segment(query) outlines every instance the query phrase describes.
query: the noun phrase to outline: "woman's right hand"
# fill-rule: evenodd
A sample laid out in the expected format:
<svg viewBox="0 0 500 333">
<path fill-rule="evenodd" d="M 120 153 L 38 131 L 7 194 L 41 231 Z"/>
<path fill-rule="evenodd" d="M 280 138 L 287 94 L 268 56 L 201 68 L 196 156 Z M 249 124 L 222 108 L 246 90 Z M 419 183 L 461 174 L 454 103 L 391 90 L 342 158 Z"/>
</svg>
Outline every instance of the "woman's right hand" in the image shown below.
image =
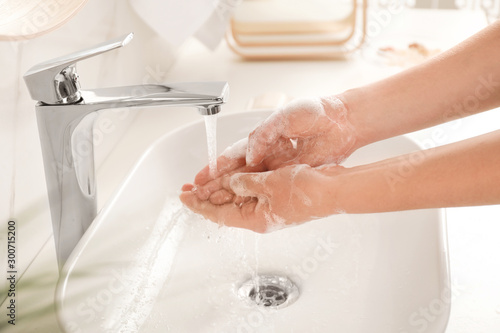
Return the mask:
<svg viewBox="0 0 500 333">
<path fill-rule="evenodd" d="M 356 149 L 357 138 L 355 128 L 349 121 L 348 109 L 340 99 L 335 97 L 298 99 L 293 101 L 274 113 L 249 134 L 248 141 L 244 140 L 226 150 L 218 159 L 218 168 L 215 174 L 211 175 L 207 166 L 196 175 L 194 185 L 202 201 L 211 197 L 212 193 L 219 191 L 218 181 L 216 179 L 224 175 L 240 172 L 259 172 L 277 169 L 288 165 L 305 164 L 314 167 L 327 164 L 339 164 Z M 221 196 L 219 192 L 215 201 L 219 201 Z"/>
<path fill-rule="evenodd" d="M 356 140 L 355 131 L 348 119 L 348 110 L 342 101 L 334 96 L 323 98 L 307 98 L 294 100 L 268 118 L 249 135 L 246 158 L 246 164 L 251 167 L 267 160 L 268 167 L 272 170 L 286 165 L 301 164 L 306 164 L 313 167 L 326 164 L 339 164 L 353 152 Z"/>
<path fill-rule="evenodd" d="M 348 170 L 340 166 L 329 165 L 324 167 L 313 168 L 307 165 L 292 165 L 265 172 L 239 172 L 232 175 L 225 175 L 217 179 L 221 189 L 218 193 L 224 192 L 227 200 L 219 201 L 212 198 L 208 200 L 200 199 L 196 191 L 192 191 L 191 186 L 186 185 L 183 189 L 180 199 L 188 208 L 221 225 L 244 228 L 261 233 L 277 230 L 292 225 L 300 224 L 304 222 L 338 213 L 343 212 L 337 201 L 337 183 Z"/>
</svg>

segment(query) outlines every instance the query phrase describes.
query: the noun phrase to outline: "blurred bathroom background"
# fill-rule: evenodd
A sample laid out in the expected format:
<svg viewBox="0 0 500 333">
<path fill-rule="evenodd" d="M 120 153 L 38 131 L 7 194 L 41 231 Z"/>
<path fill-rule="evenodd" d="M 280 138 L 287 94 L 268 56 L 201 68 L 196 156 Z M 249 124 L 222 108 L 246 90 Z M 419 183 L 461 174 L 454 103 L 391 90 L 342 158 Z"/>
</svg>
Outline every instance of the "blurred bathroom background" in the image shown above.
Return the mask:
<svg viewBox="0 0 500 333">
<path fill-rule="evenodd" d="M 8 280 L 0 278 L 0 292 L 0 332 L 59 332 L 53 300 L 58 273 L 34 104 L 21 77 L 30 67 L 40 62 L 83 49 L 134 31 L 134 41 L 124 49 L 107 53 L 81 62 L 78 66 L 82 88 L 92 88 L 180 81 L 229 81 L 232 96 L 222 112 L 236 112 L 251 109 L 270 109 L 278 107 L 291 98 L 335 93 L 391 75 L 445 50 L 478 31 L 500 16 L 500 0 L 367 0 L 319 0 L 315 1 L 299 0 L 194 0 L 172 1 L 136 0 L 40 1 L 0 0 L 0 267 L 7 272 L 7 224 L 10 219 L 16 222 L 17 274 L 17 326 L 7 325 L 5 318 Z M 199 117 L 196 111 L 174 114 L 159 110 L 110 110 L 101 113 L 92 134 L 95 146 L 99 207 L 104 204 L 148 146 L 163 134 Z M 477 259 L 481 250 L 499 250 L 493 235 L 491 221 L 478 219 L 474 230 L 469 229 L 466 220 L 477 219 L 474 209 L 449 211 L 448 216 L 461 215 L 464 222 L 450 228 L 450 247 L 452 270 L 463 273 L 467 292 L 488 298 L 488 292 L 474 284 L 487 274 L 491 287 L 500 279 L 499 270 L 485 271 L 486 267 L 498 266 L 497 260 Z M 444 144 L 496 129 L 498 117 L 489 112 L 461 125 L 460 132 L 451 126 L 442 126 L 447 139 L 433 144 Z M 498 299 L 480 303 L 492 305 L 496 312 L 481 314 L 480 306 L 466 316 L 453 311 L 448 332 L 462 332 L 460 325 L 474 325 L 472 318 L 492 315 L 497 321 L 477 326 L 485 332 L 500 322 L 500 303 Z M 467 312 L 478 303 L 467 303 L 467 293 L 460 311 Z M 432 131 L 420 134 L 422 142 L 432 138 Z M 290 19 L 307 15 L 307 21 Z M 73 14 L 66 6 L 77 9 Z M 362 11 L 366 2 L 368 11 Z"/>
</svg>

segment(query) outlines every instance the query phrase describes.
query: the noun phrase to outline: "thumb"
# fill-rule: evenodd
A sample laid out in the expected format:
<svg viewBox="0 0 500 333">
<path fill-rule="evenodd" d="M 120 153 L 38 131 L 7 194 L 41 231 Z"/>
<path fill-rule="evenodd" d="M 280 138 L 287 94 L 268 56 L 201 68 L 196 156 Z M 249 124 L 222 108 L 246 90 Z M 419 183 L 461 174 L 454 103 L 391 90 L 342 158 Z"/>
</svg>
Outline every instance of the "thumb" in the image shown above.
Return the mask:
<svg viewBox="0 0 500 333">
<path fill-rule="evenodd" d="M 228 182 L 228 186 L 230 190 L 238 196 L 245 197 L 259 197 L 266 194 L 266 181 L 268 176 L 270 172 L 261 172 L 259 173 L 237 173 L 229 177 Z"/>
<path fill-rule="evenodd" d="M 285 126 L 284 116 L 281 110 L 272 114 L 249 135 L 246 156 L 246 164 L 250 166 L 254 166 L 262 162 L 266 156 L 267 151 L 282 134 L 284 130 Z"/>
</svg>

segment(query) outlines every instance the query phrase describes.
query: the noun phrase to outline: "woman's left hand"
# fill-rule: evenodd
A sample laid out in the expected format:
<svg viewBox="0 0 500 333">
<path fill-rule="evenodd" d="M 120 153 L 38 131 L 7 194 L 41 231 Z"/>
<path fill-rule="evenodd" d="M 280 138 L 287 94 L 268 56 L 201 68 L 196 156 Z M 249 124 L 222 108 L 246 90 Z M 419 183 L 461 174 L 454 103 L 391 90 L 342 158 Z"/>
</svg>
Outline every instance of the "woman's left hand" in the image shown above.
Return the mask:
<svg viewBox="0 0 500 333">
<path fill-rule="evenodd" d="M 307 165 L 295 165 L 283 167 L 273 171 L 236 173 L 225 175 L 212 181 L 214 188 L 218 187 L 220 192 L 211 192 L 213 197 L 220 193 L 220 198 L 213 198 L 209 200 L 201 198 L 194 185 L 184 185 L 180 200 L 190 209 L 217 223 L 224 225 L 249 229 L 261 233 L 282 228 L 292 224 L 299 224 L 303 222 L 333 214 L 341 210 L 336 204 L 334 179 L 332 175 L 344 169 L 340 166 L 325 166 L 317 168 L 313 168 Z"/>
</svg>

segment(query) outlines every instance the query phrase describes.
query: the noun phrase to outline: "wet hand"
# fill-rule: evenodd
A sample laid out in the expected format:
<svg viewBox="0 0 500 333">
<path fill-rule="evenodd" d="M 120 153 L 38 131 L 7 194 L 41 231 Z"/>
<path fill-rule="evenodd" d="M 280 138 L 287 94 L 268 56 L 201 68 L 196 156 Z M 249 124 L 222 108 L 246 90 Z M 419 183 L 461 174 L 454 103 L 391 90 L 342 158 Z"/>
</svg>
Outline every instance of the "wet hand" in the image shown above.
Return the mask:
<svg viewBox="0 0 500 333">
<path fill-rule="evenodd" d="M 196 193 L 194 185 L 185 185 L 180 196 L 181 201 L 192 210 L 217 223 L 228 226 L 244 228 L 263 233 L 333 214 L 339 210 L 336 206 L 334 176 L 344 169 L 339 166 L 328 166 L 317 168 L 313 168 L 307 165 L 296 165 L 284 167 L 273 171 L 253 173 L 236 173 L 218 178 L 217 185 L 225 194 L 218 205 L 216 200 L 202 200 Z"/>
<path fill-rule="evenodd" d="M 270 169 L 275 169 L 284 165 L 299 164 L 306 164 L 314 167 L 325 164 L 340 163 L 352 153 L 355 143 L 355 132 L 353 126 L 349 123 L 347 110 L 341 100 L 335 97 L 327 97 L 323 98 L 307 98 L 294 100 L 283 108 L 269 117 L 249 135 L 246 159 L 246 165 L 254 166 L 275 155 L 278 146 L 280 149 L 280 158 L 268 162 Z"/>
<path fill-rule="evenodd" d="M 204 185 L 213 179 L 225 174 L 237 171 L 241 172 L 241 168 L 248 167 L 258 170 L 273 170 L 287 165 L 300 164 L 306 164 L 314 167 L 332 163 L 339 164 L 356 149 L 356 131 L 349 121 L 347 110 L 341 100 L 335 97 L 327 97 L 323 98 L 316 98 L 298 99 L 293 101 L 274 113 L 255 129 L 250 134 L 247 141 L 243 140 L 232 146 L 218 158 L 218 172 L 214 175 L 210 175 L 208 165 L 195 176 L 195 185 Z"/>
<path fill-rule="evenodd" d="M 227 192 L 227 186 L 223 188 L 223 178 L 238 173 L 252 173 L 269 171 L 282 165 L 279 161 L 283 162 L 288 160 L 288 151 L 280 146 L 276 144 L 274 153 L 262 161 L 258 164 L 253 166 L 246 165 L 247 140 L 246 138 L 237 142 L 228 148 L 221 154 L 217 160 L 217 170 L 214 176 L 210 174 L 209 166 L 207 166 L 196 175 L 194 184 L 185 184 L 182 189 L 184 191 L 188 190 L 193 191 L 200 200 L 208 200 L 213 204 L 220 205 L 232 200 L 233 195 Z"/>
</svg>

